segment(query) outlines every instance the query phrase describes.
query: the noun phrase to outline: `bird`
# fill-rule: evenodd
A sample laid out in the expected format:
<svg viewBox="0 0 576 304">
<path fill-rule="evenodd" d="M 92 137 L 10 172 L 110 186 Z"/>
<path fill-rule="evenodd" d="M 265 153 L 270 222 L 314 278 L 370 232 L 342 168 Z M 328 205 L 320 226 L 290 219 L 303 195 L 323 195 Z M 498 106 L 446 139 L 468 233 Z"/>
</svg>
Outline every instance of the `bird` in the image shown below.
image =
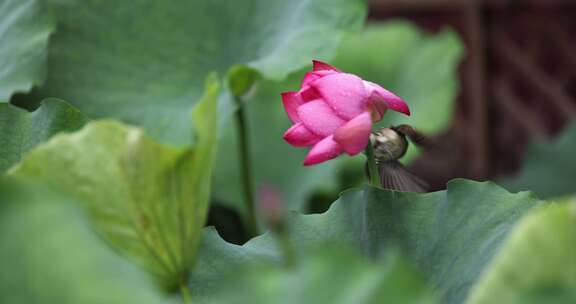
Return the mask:
<svg viewBox="0 0 576 304">
<path fill-rule="evenodd" d="M 406 154 L 409 144 L 408 139 L 418 146 L 423 148 L 428 149 L 434 146 L 433 141 L 426 136 L 409 125 L 404 124 L 387 128 L 382 128 L 370 134 L 370 143 L 373 148 L 375 161 L 377 166 L 380 179 L 381 186 L 386 189 L 408 192 L 427 192 L 430 187 L 428 183 L 417 176 L 406 168 L 399 160 Z M 370 170 L 366 170 L 368 175 Z"/>
</svg>

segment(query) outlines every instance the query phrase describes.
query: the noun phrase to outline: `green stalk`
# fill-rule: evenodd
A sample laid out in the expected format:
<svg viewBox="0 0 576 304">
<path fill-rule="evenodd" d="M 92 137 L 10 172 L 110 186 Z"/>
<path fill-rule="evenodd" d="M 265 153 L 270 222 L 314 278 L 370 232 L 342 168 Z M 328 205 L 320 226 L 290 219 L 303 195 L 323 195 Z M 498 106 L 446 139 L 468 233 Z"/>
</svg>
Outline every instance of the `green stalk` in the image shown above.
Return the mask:
<svg viewBox="0 0 576 304">
<path fill-rule="evenodd" d="M 369 142 L 365 150 L 365 154 L 366 154 L 369 173 L 370 178 L 369 182 L 371 186 L 376 187 L 381 187 L 380 182 L 380 178 L 378 170 L 375 159 L 374 154 L 373 148 L 371 142 Z"/>
<path fill-rule="evenodd" d="M 190 290 L 185 282 L 181 281 L 180 284 L 180 289 L 182 297 L 184 304 L 190 304 L 192 303 Z"/>
<path fill-rule="evenodd" d="M 256 219 L 256 215 L 254 195 L 254 183 L 253 179 L 250 149 L 248 122 L 247 122 L 245 110 L 239 97 L 234 97 L 238 106 L 238 110 L 236 112 L 236 118 L 238 137 L 238 142 L 240 166 L 240 171 L 242 179 L 242 184 L 245 207 L 247 211 L 246 228 L 248 235 L 252 237 L 258 234 L 258 228 Z"/>
<path fill-rule="evenodd" d="M 295 263 L 295 254 L 293 249 L 288 231 L 284 228 L 279 230 L 276 234 L 276 238 L 281 252 L 283 257 L 284 263 L 287 268 L 293 267 Z"/>
</svg>

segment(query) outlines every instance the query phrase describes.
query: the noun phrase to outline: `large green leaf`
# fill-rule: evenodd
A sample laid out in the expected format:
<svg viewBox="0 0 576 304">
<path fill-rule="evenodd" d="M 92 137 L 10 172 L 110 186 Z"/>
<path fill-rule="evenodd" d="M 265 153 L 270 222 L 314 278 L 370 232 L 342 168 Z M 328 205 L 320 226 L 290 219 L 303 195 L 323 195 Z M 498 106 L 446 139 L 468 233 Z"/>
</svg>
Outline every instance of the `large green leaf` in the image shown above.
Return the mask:
<svg viewBox="0 0 576 304">
<path fill-rule="evenodd" d="M 525 291 L 521 295 L 517 297 L 517 301 L 513 302 L 513 304 L 540 304 L 544 303 L 549 304 L 571 304 L 576 303 L 576 292 L 574 288 L 566 289 L 560 289 L 552 287 L 550 288 L 546 287 L 542 289 Z"/>
<path fill-rule="evenodd" d="M 554 204 L 536 209 L 523 219 L 510 235 L 500 254 L 495 258 L 490 267 L 474 290 L 467 302 L 471 304 L 506 303 L 574 303 L 576 299 L 576 202 Z M 528 302 L 529 299 L 535 297 L 549 300 L 538 302 Z M 546 290 L 555 291 L 544 298 Z"/>
<path fill-rule="evenodd" d="M 65 102 L 57 99 L 47 99 L 42 102 L 40 107 L 34 112 L 30 113 L 24 110 L 8 104 L 0 104 L 0 173 L 2 173 L 10 167 L 20 161 L 24 154 L 35 146 L 47 140 L 55 134 L 64 131 L 75 131 L 79 129 L 87 122 L 87 118 L 74 108 Z"/>
<path fill-rule="evenodd" d="M 325 245 L 308 253 L 299 263 L 289 268 L 280 267 L 268 264 L 249 264 L 229 271 L 225 286 L 218 293 L 210 295 L 205 300 L 201 297 L 195 298 L 201 302 L 212 303 L 247 303 L 262 304 L 275 303 L 356 304 L 379 303 L 401 303 L 405 304 L 414 303 L 435 303 L 430 289 L 406 262 L 397 255 L 391 255 L 387 260 L 376 263 L 370 263 L 348 249 L 336 246 L 332 247 Z"/>
<path fill-rule="evenodd" d="M 39 94 L 46 96 L 56 96 L 70 100 L 84 113 L 94 118 L 118 118 L 125 122 L 142 126 L 154 137 L 168 143 L 189 143 L 191 136 L 189 118 L 192 105 L 201 96 L 204 78 L 213 70 L 224 76 L 230 67 L 239 64 L 255 69 L 266 77 L 278 79 L 301 67 L 313 58 L 332 58 L 343 34 L 361 26 L 365 12 L 364 0 L 198 0 L 168 1 L 140 0 L 114 2 L 95 0 L 74 0 L 62 1 L 48 0 L 56 17 L 58 29 L 50 41 L 46 82 Z"/>
<path fill-rule="evenodd" d="M 503 240 L 513 225 L 524 212 L 540 202 L 528 193 L 512 194 L 488 181 L 483 183 L 461 180 L 457 180 L 448 184 L 446 191 L 423 194 L 395 192 L 367 187 L 361 190 L 348 191 L 323 214 L 293 216 L 290 222 L 292 243 L 297 250 L 301 251 L 310 246 L 320 246 L 328 241 L 341 243 L 356 247 L 367 256 L 378 257 L 388 248 L 398 246 L 411 257 L 420 270 L 427 274 L 446 303 L 462 303 L 471 287 L 477 280 L 481 272 L 497 251 Z M 191 288 L 198 293 L 210 293 L 219 288 L 222 273 L 232 266 L 259 260 L 278 262 L 280 258 L 273 240 L 269 234 L 253 239 L 243 246 L 231 245 L 220 239 L 213 230 L 207 230 L 204 240 L 197 269 L 192 275 Z"/>
<path fill-rule="evenodd" d="M 445 31 L 437 35 L 425 35 L 409 23 L 401 22 L 391 22 L 384 24 L 372 24 L 362 33 L 345 39 L 335 62 L 338 67 L 361 76 L 390 88 L 407 100 L 413 113 L 411 117 L 403 117 L 390 111 L 386 114 L 385 125 L 404 123 L 408 123 L 427 133 L 433 133 L 441 130 L 451 121 L 454 98 L 457 92 L 456 66 L 461 57 L 462 49 L 461 42 L 453 31 Z M 331 191 L 336 198 L 339 171 L 344 165 L 348 165 L 349 157 L 344 157 L 311 167 L 303 167 L 302 162 L 307 151 L 289 146 L 282 138 L 283 133 L 290 127 L 290 123 L 283 109 L 280 96 L 280 92 L 297 90 L 304 71 L 292 74 L 285 82 L 263 81 L 256 94 L 246 105 L 249 116 L 256 184 L 270 184 L 278 189 L 288 207 L 297 210 L 302 210 L 311 194 L 320 188 Z M 215 196 L 222 202 L 243 211 L 239 181 L 236 134 L 235 125 L 230 125 L 220 143 L 221 147 L 218 157 L 215 179 Z M 356 176 L 363 176 L 363 156 L 358 156 L 355 163 L 349 166 L 353 168 Z"/>
<path fill-rule="evenodd" d="M 45 144 L 39 146 L 26 155 L 23 161 L 11 171 L 12 175 L 21 178 L 41 180 L 76 196 L 88 206 L 98 231 L 116 248 L 136 259 L 159 278 L 168 287 L 173 287 L 185 278 L 193 265 L 207 211 L 211 171 L 217 140 L 216 100 L 218 93 L 218 85 L 213 79 L 208 82 L 204 100 L 199 103 L 194 111 L 196 136 L 194 149 L 175 148 L 157 143 L 145 136 L 142 129 L 128 126 L 112 121 L 98 121 L 87 124 L 85 128 L 76 133 L 57 136 Z"/>
<path fill-rule="evenodd" d="M 0 253 L 0 302 L 5 303 L 48 304 L 83 304 L 167 303 L 148 275 L 113 252 L 91 231 L 84 215 L 70 199 L 36 187 L 18 185 L 4 181 L 0 183 L 0 242 L 2 246 Z"/>
<path fill-rule="evenodd" d="M 54 28 L 54 23 L 43 0 L 0 0 L 0 102 L 7 102 L 14 92 L 26 92 L 34 85 L 39 85 L 44 81 L 48 39 Z"/>
<path fill-rule="evenodd" d="M 576 162 L 574 162 L 574 151 L 576 151 L 576 123 L 573 123 L 565 129 L 561 135 L 555 140 L 542 140 L 532 143 L 527 150 L 523 166 L 517 177 L 504 179 L 503 184 L 509 189 L 517 191 L 530 189 L 536 193 L 542 198 L 551 198 L 558 197 L 576 192 L 576 185 L 573 180 L 576 180 Z"/>
</svg>

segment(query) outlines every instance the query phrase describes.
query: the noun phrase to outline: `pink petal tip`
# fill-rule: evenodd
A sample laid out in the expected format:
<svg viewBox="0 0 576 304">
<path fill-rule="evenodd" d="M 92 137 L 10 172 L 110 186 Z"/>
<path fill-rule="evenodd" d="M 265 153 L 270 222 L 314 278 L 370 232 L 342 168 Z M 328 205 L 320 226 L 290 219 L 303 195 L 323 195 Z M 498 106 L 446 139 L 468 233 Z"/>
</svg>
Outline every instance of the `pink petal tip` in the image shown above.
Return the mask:
<svg viewBox="0 0 576 304">
<path fill-rule="evenodd" d="M 286 112 L 289 118 L 292 122 L 296 123 L 300 121 L 300 119 L 297 112 L 298 109 L 304 102 L 297 92 L 283 92 L 285 93 L 281 93 L 282 99 L 283 104 Z"/>
<path fill-rule="evenodd" d="M 333 140 L 333 136 L 329 136 L 316 143 L 312 148 L 308 154 L 303 162 L 304 166 L 309 166 L 321 163 L 336 157 L 342 153 L 342 149 L 338 143 Z"/>
<path fill-rule="evenodd" d="M 314 145 L 321 139 L 311 132 L 301 123 L 297 123 L 290 128 L 285 132 L 283 137 L 286 142 L 293 146 L 298 147 L 304 147 Z"/>
<path fill-rule="evenodd" d="M 329 70 L 338 72 L 342 72 L 340 70 L 329 64 L 322 61 L 317 60 L 313 60 L 313 71 Z"/>
<path fill-rule="evenodd" d="M 409 107 L 403 99 L 391 92 L 376 84 L 372 83 L 368 81 L 363 81 L 369 93 L 371 102 L 378 103 L 385 103 L 387 108 L 405 114 L 409 116 L 410 112 Z"/>
</svg>

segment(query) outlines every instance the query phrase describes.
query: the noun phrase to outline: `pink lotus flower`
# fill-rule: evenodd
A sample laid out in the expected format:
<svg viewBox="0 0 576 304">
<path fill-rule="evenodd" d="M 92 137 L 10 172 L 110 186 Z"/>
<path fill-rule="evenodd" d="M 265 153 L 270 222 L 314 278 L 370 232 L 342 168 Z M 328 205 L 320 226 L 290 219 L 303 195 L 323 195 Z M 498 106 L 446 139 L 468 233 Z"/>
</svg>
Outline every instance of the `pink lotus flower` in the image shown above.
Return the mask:
<svg viewBox="0 0 576 304">
<path fill-rule="evenodd" d="M 290 144 L 296 147 L 312 147 L 304 161 L 305 166 L 317 164 L 332 159 L 345 152 L 350 155 L 355 155 L 363 151 L 368 143 L 373 123 L 381 120 L 386 110 L 389 109 L 409 115 L 410 111 L 406 103 L 399 97 L 376 84 L 366 81 L 355 75 L 342 72 L 327 63 L 313 60 L 313 71 L 305 74 L 299 91 L 282 93 L 283 104 L 288 115 L 294 125 L 285 132 L 284 139 Z"/>
</svg>

